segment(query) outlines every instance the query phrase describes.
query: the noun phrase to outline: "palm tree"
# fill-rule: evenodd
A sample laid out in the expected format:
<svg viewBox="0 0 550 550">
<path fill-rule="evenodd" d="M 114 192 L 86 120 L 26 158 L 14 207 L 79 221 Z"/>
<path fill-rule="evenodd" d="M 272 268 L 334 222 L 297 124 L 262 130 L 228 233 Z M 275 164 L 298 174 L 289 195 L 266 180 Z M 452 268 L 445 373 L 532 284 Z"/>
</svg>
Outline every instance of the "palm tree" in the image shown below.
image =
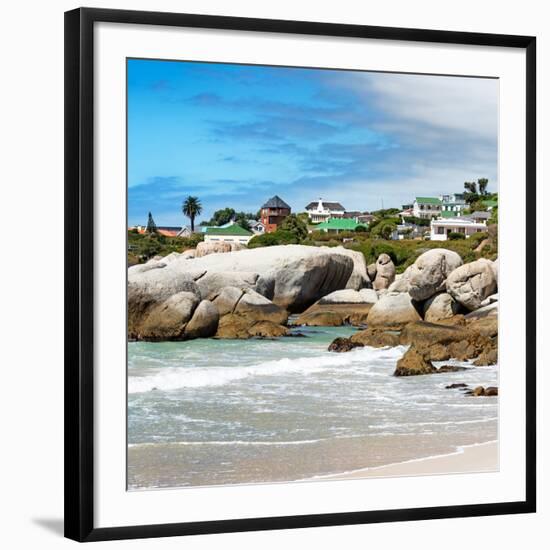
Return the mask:
<svg viewBox="0 0 550 550">
<path fill-rule="evenodd" d="M 182 205 L 182 211 L 184 215 L 190 218 L 191 226 L 191 231 L 194 232 L 194 225 L 195 217 L 202 213 L 202 206 L 200 201 L 197 197 L 189 196 L 185 199 Z"/>
</svg>

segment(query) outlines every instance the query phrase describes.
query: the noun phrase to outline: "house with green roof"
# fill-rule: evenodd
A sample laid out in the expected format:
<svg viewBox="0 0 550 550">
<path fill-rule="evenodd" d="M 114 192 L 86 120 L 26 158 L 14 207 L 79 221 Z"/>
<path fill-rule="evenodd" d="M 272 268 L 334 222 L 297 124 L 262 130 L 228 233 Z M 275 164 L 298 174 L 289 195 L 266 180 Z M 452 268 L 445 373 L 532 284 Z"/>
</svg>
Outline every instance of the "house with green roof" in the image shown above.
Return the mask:
<svg viewBox="0 0 550 550">
<path fill-rule="evenodd" d="M 254 233 L 245 229 L 236 223 L 227 227 L 207 227 L 206 230 L 204 240 L 206 242 L 229 242 L 247 245 L 250 240 L 254 235 Z"/>
<path fill-rule="evenodd" d="M 435 197 L 416 197 L 413 203 L 413 216 L 420 218 L 432 218 L 440 216 L 442 209 L 442 202 L 439 198 Z"/>
<path fill-rule="evenodd" d="M 338 218 L 334 217 L 336 218 L 331 218 L 325 222 L 316 225 L 314 230 L 328 232 L 352 231 L 356 229 L 359 224 L 354 219 L 350 218 Z"/>
<path fill-rule="evenodd" d="M 498 207 L 498 200 L 490 199 L 486 199 L 488 200 L 482 200 L 481 203 L 489 210 L 490 210 L 495 207 Z"/>
</svg>

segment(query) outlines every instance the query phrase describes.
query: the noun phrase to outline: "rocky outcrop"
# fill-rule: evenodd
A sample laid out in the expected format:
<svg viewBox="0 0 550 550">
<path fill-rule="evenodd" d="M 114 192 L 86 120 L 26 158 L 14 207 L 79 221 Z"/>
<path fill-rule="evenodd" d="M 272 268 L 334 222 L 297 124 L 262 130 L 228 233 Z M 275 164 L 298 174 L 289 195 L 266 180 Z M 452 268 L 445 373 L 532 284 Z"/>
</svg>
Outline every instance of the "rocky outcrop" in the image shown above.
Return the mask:
<svg viewBox="0 0 550 550">
<path fill-rule="evenodd" d="M 340 326 L 345 324 L 349 324 L 357 326 L 365 323 L 369 312 L 373 305 L 378 299 L 376 292 L 371 289 L 364 289 L 357 291 L 348 289 L 333 292 L 319 300 L 298 317 L 294 324 L 298 325 L 317 326 Z"/>
<path fill-rule="evenodd" d="M 244 249 L 245 248 L 242 244 L 231 242 L 225 242 L 221 241 L 217 242 L 209 241 L 211 242 L 198 242 L 196 249 L 195 257 L 198 258 L 211 254 L 226 253 Z"/>
<path fill-rule="evenodd" d="M 407 293 L 390 292 L 388 291 L 374 304 L 369 313 L 367 319 L 367 324 L 371 327 L 379 327 L 383 326 L 397 327 L 401 327 L 411 322 L 422 319 L 415 307 L 409 294 Z"/>
<path fill-rule="evenodd" d="M 420 321 L 408 325 L 401 331 L 400 340 L 401 345 L 413 344 L 427 359 L 434 361 L 440 361 L 454 358 L 462 361 L 476 358 L 483 354 L 489 354 L 493 349 L 497 350 L 497 338 L 484 334 L 474 326 L 462 325 L 457 326 L 436 324 Z M 488 329 L 486 334 L 491 334 Z"/>
<path fill-rule="evenodd" d="M 195 338 L 205 338 L 214 336 L 217 331 L 219 319 L 219 314 L 218 310 L 214 304 L 207 300 L 202 300 L 195 310 L 192 317 L 185 327 L 184 333 L 185 337 L 190 339 Z"/>
<path fill-rule="evenodd" d="M 397 363 L 394 376 L 407 376 L 429 374 L 436 372 L 437 370 L 427 358 L 424 354 L 418 351 L 415 346 L 411 346 L 403 356 Z"/>
<path fill-rule="evenodd" d="M 257 273 L 249 272 L 207 272 L 196 281 L 196 282 L 203 299 L 213 300 L 219 295 L 222 290 L 228 287 L 247 288 L 254 289 L 259 276 Z"/>
<path fill-rule="evenodd" d="M 225 287 L 213 302 L 219 312 L 220 316 L 216 338 L 247 338 L 257 336 L 276 337 L 288 334 L 288 329 L 282 325 L 286 324 L 288 317 L 287 312 L 261 295 L 250 289 L 241 289 L 234 287 Z"/>
<path fill-rule="evenodd" d="M 398 292 L 402 293 L 404 292 L 408 292 L 409 286 L 409 276 L 411 272 L 411 265 L 401 274 L 396 274 L 394 281 L 388 288 L 388 292 Z"/>
<path fill-rule="evenodd" d="M 363 344 L 357 342 L 353 342 L 350 338 L 338 337 L 328 346 L 328 351 L 339 352 L 347 352 L 359 347 L 363 347 Z"/>
<path fill-rule="evenodd" d="M 372 287 L 372 280 L 368 274 L 365 258 L 361 252 L 355 251 L 339 246 L 328 249 L 336 253 L 344 255 L 350 258 L 353 262 L 353 267 L 352 272 L 345 286 L 346 289 L 358 290 Z"/>
<path fill-rule="evenodd" d="M 259 321 L 254 324 L 248 329 L 248 333 L 251 337 L 270 338 L 278 338 L 284 336 L 288 336 L 290 332 L 288 328 L 272 322 L 270 321 Z"/>
<path fill-rule="evenodd" d="M 380 254 L 376 262 L 376 276 L 373 282 L 373 288 L 376 290 L 381 290 L 388 289 L 390 285 L 394 282 L 395 276 L 395 266 L 391 258 L 388 254 L 382 253 L 384 254 Z"/>
<path fill-rule="evenodd" d="M 461 266 L 451 272 L 446 282 L 447 292 L 458 302 L 469 310 L 474 310 L 478 309 L 486 298 L 495 293 L 497 288 L 495 274 L 493 270 L 493 263 L 485 259 L 480 259 L 475 261 Z"/>
<path fill-rule="evenodd" d="M 134 339 L 152 341 L 175 340 L 182 340 L 186 339 L 185 332 L 186 325 L 191 318 L 195 309 L 198 305 L 200 300 L 195 293 L 183 291 L 172 295 L 165 300 L 150 307 L 145 314 L 137 320 L 133 321 L 131 328 L 129 325 L 129 338 Z"/>
<path fill-rule="evenodd" d="M 365 330 L 357 332 L 350 337 L 350 341 L 354 344 L 378 348 L 383 347 L 393 347 L 399 345 L 399 340 L 400 336 L 399 331 L 381 328 L 372 328 L 370 327 Z"/>
<path fill-rule="evenodd" d="M 492 267 L 495 278 L 495 280 L 498 288 L 499 274 L 499 262 L 498 258 L 492 262 Z"/>
<path fill-rule="evenodd" d="M 407 279 L 408 281 L 408 291 L 410 295 L 414 300 L 421 301 L 428 299 L 437 293 L 445 289 L 445 283 L 448 276 L 463 263 L 461 258 L 456 252 L 444 249 L 432 249 L 420 255 L 414 263 L 408 269 Z"/>
<path fill-rule="evenodd" d="M 202 273 L 198 272 L 179 273 L 172 277 L 166 270 L 166 264 L 157 263 L 134 266 L 128 270 L 128 338 L 133 339 L 160 340 L 165 339 L 183 339 L 185 326 L 191 317 L 195 308 L 201 300 L 200 292 L 195 281 Z"/>
<path fill-rule="evenodd" d="M 433 296 L 426 301 L 423 306 L 424 312 L 424 320 L 428 322 L 437 322 L 446 319 L 450 319 L 459 312 L 459 304 L 447 293 L 443 292 Z"/>
<path fill-rule="evenodd" d="M 372 263 L 367 266 L 367 273 L 371 281 L 374 281 L 376 276 L 377 270 L 377 268 L 376 263 Z"/>
</svg>

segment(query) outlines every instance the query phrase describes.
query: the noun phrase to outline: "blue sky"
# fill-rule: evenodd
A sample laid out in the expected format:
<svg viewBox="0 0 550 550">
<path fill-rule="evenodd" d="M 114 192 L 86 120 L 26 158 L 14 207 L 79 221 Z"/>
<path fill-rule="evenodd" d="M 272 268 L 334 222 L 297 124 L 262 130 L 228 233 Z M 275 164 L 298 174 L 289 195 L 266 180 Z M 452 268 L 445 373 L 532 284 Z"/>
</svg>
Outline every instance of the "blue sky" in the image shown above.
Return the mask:
<svg viewBox="0 0 550 550">
<path fill-rule="evenodd" d="M 415 197 L 462 191 L 464 182 L 487 176 L 491 192 L 497 190 L 498 79 L 432 76 L 149 60 L 128 60 L 128 224 L 145 224 L 150 210 L 158 225 L 181 225 L 189 222 L 181 213 L 181 203 L 187 195 L 199 196 L 204 209 L 200 219 L 209 219 L 215 210 L 226 207 L 255 213 L 269 197 L 278 194 L 298 213 L 309 202 L 320 198 L 340 202 L 349 210 L 374 210 L 408 203 Z"/>
</svg>

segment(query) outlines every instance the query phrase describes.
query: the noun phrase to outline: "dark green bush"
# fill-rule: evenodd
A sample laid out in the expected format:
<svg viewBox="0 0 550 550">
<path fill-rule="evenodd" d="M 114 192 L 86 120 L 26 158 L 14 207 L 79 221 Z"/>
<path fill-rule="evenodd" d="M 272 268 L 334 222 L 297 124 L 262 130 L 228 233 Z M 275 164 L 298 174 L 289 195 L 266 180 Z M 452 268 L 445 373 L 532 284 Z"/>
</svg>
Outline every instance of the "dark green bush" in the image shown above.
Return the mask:
<svg viewBox="0 0 550 550">
<path fill-rule="evenodd" d="M 465 235 L 462 233 L 454 232 L 450 232 L 448 235 L 448 239 L 451 240 L 463 240 L 465 239 Z"/>
</svg>

